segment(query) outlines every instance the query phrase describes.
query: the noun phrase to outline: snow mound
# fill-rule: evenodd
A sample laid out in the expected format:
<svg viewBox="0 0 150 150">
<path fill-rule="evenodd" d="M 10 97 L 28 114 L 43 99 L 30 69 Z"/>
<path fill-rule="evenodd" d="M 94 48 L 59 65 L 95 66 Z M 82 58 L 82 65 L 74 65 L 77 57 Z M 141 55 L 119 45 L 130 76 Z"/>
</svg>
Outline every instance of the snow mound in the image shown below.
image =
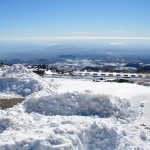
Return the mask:
<svg viewBox="0 0 150 150">
<path fill-rule="evenodd" d="M 94 116 L 96 115 L 100 117 L 105 118 L 112 116 L 122 119 L 127 120 L 127 119 L 131 120 L 133 119 L 134 120 L 136 116 L 136 112 L 134 108 L 135 107 L 132 107 L 130 102 L 126 100 L 122 100 L 116 97 L 114 97 L 106 95 L 93 95 L 95 94 L 84 92 L 86 93 L 79 93 L 74 93 L 54 94 L 53 95 L 43 96 L 40 97 L 34 96 L 29 97 L 25 102 L 24 105 L 26 107 L 26 111 L 30 113 L 33 112 L 37 112 L 46 115 L 60 115 L 67 116 L 71 115 L 90 116 Z"/>
<path fill-rule="evenodd" d="M 19 77 L 36 77 L 34 76 L 38 77 L 39 76 L 35 74 L 30 70 L 26 68 L 26 67 L 20 64 L 15 64 L 13 65 L 2 74 L 2 77 L 9 77 L 13 78 L 14 76 L 14 78 Z"/>
<path fill-rule="evenodd" d="M 50 83 L 49 83 L 39 76 L 26 68 L 22 65 L 19 64 L 15 65 L 14 65 L 8 69 L 5 73 L 3 73 L 2 77 L 0 79 L 0 91 L 3 93 L 10 93 L 25 97 L 35 92 L 37 92 L 43 90 L 48 91 L 50 92 L 53 88 Z"/>
</svg>

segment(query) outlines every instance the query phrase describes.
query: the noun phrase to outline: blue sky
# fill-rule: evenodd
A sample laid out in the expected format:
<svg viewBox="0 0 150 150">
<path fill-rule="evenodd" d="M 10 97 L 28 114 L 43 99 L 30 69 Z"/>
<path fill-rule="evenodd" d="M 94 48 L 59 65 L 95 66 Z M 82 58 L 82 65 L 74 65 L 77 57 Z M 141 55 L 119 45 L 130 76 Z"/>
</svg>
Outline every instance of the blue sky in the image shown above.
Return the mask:
<svg viewBox="0 0 150 150">
<path fill-rule="evenodd" d="M 150 39 L 150 0 L 0 0 L 0 39 L 22 38 L 27 39 L 38 38 L 36 39 L 45 38 L 55 39 L 64 38 L 73 38 L 71 39 L 82 38 L 104 38 L 102 37 L 108 38 L 112 37 L 117 38 L 146 38 Z"/>
</svg>

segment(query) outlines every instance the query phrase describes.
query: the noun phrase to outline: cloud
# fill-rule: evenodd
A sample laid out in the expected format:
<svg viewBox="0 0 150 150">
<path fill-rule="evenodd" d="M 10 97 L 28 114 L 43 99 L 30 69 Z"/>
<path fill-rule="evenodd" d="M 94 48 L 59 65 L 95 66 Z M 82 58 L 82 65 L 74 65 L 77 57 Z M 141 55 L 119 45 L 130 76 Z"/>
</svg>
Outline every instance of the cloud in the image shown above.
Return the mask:
<svg viewBox="0 0 150 150">
<path fill-rule="evenodd" d="M 86 35 L 97 34 L 94 32 L 74 32 L 71 34 L 76 35 Z"/>
<path fill-rule="evenodd" d="M 34 40 L 150 40 L 150 37 L 124 37 L 108 36 L 110 37 L 106 36 L 49 36 L 47 37 L 0 37 L 0 41 L 6 41 L 4 40 L 8 41 L 7 40 L 15 41 Z"/>
<path fill-rule="evenodd" d="M 115 30 L 110 32 L 117 33 L 123 33 L 125 31 L 119 30 Z"/>
<path fill-rule="evenodd" d="M 114 42 L 112 43 L 108 43 L 111 45 L 129 45 L 125 43 Z"/>
</svg>

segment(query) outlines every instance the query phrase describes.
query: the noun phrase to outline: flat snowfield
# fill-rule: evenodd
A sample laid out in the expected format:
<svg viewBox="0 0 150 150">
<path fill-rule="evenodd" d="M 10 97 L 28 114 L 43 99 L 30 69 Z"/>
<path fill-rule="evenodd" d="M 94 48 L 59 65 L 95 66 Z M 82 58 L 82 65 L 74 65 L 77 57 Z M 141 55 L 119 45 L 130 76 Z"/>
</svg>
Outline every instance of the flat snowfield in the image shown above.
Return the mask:
<svg viewBox="0 0 150 150">
<path fill-rule="evenodd" d="M 136 98 L 140 99 L 140 97 L 145 98 L 150 100 L 150 87 L 143 86 L 135 84 L 124 83 L 120 83 L 102 82 L 95 82 L 91 80 L 74 79 L 58 78 L 54 78 L 56 79 L 52 79 L 57 83 L 61 85 L 58 88 L 58 92 L 62 93 L 67 92 L 75 92 L 73 91 L 83 92 L 86 90 L 92 91 L 93 93 L 98 94 L 106 94 L 117 96 L 121 98 L 125 98 L 130 99 L 132 100 Z M 47 78 L 46 79 L 46 80 L 51 81 L 51 79 Z"/>
<path fill-rule="evenodd" d="M 26 100 L 9 109 L 0 110 L 0 150 L 76 150 L 150 150 L 150 87 L 126 83 L 116 83 L 94 82 L 90 80 L 72 79 L 62 79 L 42 78 L 30 71 L 22 65 L 13 65 L 13 66 L 5 70 L 0 77 L 0 98 L 8 100 L 12 98 L 23 98 Z"/>
<path fill-rule="evenodd" d="M 122 99 L 127 99 L 131 102 L 136 104 L 137 105 L 142 106 L 142 105 L 144 106 L 140 108 L 142 112 L 145 117 L 139 119 L 141 120 L 141 121 L 150 126 L 150 103 L 150 87 L 138 85 L 137 84 L 121 83 L 102 82 L 95 82 L 91 80 L 75 79 L 57 78 L 56 78 L 52 80 L 59 84 L 57 91 L 57 92 L 61 93 L 72 92 L 80 92 L 89 91 L 95 94 L 108 95 L 116 96 Z M 46 78 L 46 80 L 50 81 L 52 79 Z"/>
</svg>

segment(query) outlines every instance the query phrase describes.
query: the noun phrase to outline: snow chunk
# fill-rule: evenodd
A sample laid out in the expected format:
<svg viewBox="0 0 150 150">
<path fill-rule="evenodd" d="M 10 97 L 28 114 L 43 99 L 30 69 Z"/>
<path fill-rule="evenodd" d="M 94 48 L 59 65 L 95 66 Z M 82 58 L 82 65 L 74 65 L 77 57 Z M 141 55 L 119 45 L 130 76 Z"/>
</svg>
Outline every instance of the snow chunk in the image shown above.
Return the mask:
<svg viewBox="0 0 150 150">
<path fill-rule="evenodd" d="M 98 124 L 95 122 L 92 124 L 91 125 L 87 131 L 88 132 L 86 136 L 88 137 L 87 148 L 89 150 L 93 150 L 99 148 L 97 149 L 102 150 L 106 149 L 104 150 L 116 149 L 117 143 L 117 138 L 118 134 L 116 129 L 112 127 L 111 128 L 106 126 L 107 125 L 99 124 Z"/>
<path fill-rule="evenodd" d="M 145 132 L 141 131 L 140 134 L 140 138 L 144 141 L 148 140 L 147 139 L 147 137 L 145 133 Z"/>
<path fill-rule="evenodd" d="M 0 133 L 1 133 L 6 130 L 7 127 L 9 127 L 10 121 L 9 119 L 0 119 Z"/>
</svg>

